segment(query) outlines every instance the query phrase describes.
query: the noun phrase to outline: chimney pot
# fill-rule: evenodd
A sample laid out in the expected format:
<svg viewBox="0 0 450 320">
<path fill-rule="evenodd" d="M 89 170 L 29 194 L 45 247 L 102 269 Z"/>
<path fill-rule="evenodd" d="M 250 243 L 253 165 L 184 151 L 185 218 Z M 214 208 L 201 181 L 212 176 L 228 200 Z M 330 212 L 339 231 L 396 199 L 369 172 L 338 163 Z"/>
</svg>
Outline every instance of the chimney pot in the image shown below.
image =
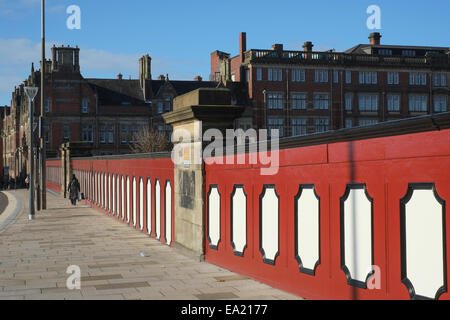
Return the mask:
<svg viewBox="0 0 450 320">
<path fill-rule="evenodd" d="M 202 77 L 199 75 L 197 75 L 194 79 L 194 81 L 201 82 L 202 81 Z"/>
<path fill-rule="evenodd" d="M 312 52 L 314 46 L 312 42 L 310 41 L 308 41 L 304 43 L 303 48 L 305 52 Z"/>
<path fill-rule="evenodd" d="M 373 45 L 380 45 L 381 41 L 380 41 L 382 37 L 380 33 L 376 32 L 375 33 L 371 33 L 369 37 L 370 41 L 370 44 Z"/>
<path fill-rule="evenodd" d="M 283 51 L 283 44 L 275 44 L 272 46 L 272 50 L 279 51 Z"/>
<path fill-rule="evenodd" d="M 122 80 L 123 78 L 123 76 L 120 72 L 117 76 L 118 81 L 119 80 Z"/>
<path fill-rule="evenodd" d="M 161 75 L 158 76 L 158 80 L 163 81 L 165 80 L 165 76 L 161 74 Z"/>
</svg>

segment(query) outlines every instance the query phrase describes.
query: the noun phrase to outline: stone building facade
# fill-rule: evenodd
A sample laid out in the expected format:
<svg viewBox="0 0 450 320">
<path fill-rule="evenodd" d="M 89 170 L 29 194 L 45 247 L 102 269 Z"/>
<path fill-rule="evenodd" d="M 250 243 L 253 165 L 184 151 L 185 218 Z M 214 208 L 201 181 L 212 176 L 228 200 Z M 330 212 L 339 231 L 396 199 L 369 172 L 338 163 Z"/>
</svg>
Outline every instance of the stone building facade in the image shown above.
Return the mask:
<svg viewBox="0 0 450 320">
<path fill-rule="evenodd" d="M 372 33 L 369 38 L 371 44 L 360 44 L 344 52 L 318 52 L 313 50 L 314 45 L 310 42 L 305 43 L 302 51 L 286 51 L 282 44 L 274 44 L 270 50 L 251 49 L 247 51 L 247 37 L 245 33 L 240 33 L 240 54 L 233 57 L 228 53 L 216 51 L 211 54 L 211 81 L 229 81 L 243 83 L 247 90 L 250 106 L 246 117 L 239 119 L 243 127 L 280 129 L 281 136 L 294 136 L 352 127 L 369 125 L 402 118 L 448 111 L 449 107 L 450 59 L 450 47 L 432 47 L 385 45 L 381 43 L 381 33 Z"/>
</svg>

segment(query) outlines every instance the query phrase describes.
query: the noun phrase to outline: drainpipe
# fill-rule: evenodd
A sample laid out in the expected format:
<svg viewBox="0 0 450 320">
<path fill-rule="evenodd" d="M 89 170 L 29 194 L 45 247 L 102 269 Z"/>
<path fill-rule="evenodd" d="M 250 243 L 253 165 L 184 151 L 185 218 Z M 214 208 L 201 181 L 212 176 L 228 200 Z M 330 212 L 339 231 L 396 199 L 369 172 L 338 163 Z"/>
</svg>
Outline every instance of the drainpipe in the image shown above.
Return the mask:
<svg viewBox="0 0 450 320">
<path fill-rule="evenodd" d="M 264 124 L 265 128 L 263 129 L 267 129 L 268 125 L 267 112 L 267 92 L 264 88 L 263 92 L 264 98 Z"/>
<path fill-rule="evenodd" d="M 433 73 L 429 72 L 429 81 L 430 95 L 429 99 L 430 107 L 430 113 L 433 114 L 434 114 L 433 98 L 432 85 L 432 74 Z"/>
<path fill-rule="evenodd" d="M 331 77 L 329 77 L 330 83 L 330 100 L 329 98 L 330 103 L 329 107 L 330 113 L 330 126 L 332 130 L 334 129 L 333 118 L 333 92 L 334 74 L 334 70 L 331 70 Z"/>
<path fill-rule="evenodd" d="M 289 70 L 286 70 L 286 124 L 285 128 L 286 127 L 288 131 L 286 135 L 287 136 L 292 136 L 292 129 L 290 119 L 290 97 L 289 92 L 290 94 L 289 87 Z M 289 131 L 290 129 L 290 133 Z"/>
<path fill-rule="evenodd" d="M 95 123 L 95 127 L 93 130 L 93 135 L 95 134 L 95 136 L 93 136 L 94 143 L 95 150 L 96 148 L 97 150 L 99 146 L 98 143 L 98 136 L 100 135 L 94 133 L 100 132 L 99 131 L 99 128 L 98 123 L 99 125 L 98 116 L 99 111 L 98 100 L 98 95 L 97 93 L 95 94 L 96 108 Z"/>
<path fill-rule="evenodd" d="M 343 128 L 345 127 L 344 114 L 345 103 L 344 86 L 344 77 L 342 69 L 340 72 L 341 82 L 341 109 L 341 128 Z"/>
</svg>

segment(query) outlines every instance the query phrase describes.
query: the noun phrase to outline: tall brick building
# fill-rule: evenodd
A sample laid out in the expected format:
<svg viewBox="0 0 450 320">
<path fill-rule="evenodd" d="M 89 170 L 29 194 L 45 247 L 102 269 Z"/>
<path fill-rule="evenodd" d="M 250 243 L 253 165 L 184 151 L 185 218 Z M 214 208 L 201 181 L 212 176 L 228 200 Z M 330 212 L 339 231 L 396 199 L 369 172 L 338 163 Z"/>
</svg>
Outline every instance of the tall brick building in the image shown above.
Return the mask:
<svg viewBox="0 0 450 320">
<path fill-rule="evenodd" d="M 151 58 L 148 54 L 139 59 L 139 79 L 126 79 L 120 74 L 114 79 L 89 79 L 82 76 L 79 62 L 80 48 L 52 47 L 52 58 L 46 62 L 45 89 L 46 99 L 43 105 L 45 113 L 45 122 L 43 130 L 47 148 L 47 157 L 57 157 L 61 144 L 70 141 L 79 141 L 91 143 L 93 155 L 130 154 L 130 145 L 135 135 L 144 124 L 170 134 L 171 128 L 165 124 L 161 114 L 172 110 L 172 102 L 174 97 L 202 87 L 215 87 L 218 83 L 205 81 L 198 77 L 192 81 L 177 81 L 169 80 L 168 76 L 159 76 L 157 81 L 152 79 L 151 68 Z M 40 70 L 35 70 L 32 64 L 30 75 L 26 81 L 14 89 L 11 105 L 7 114 L 3 115 L 3 159 L 10 172 L 11 178 L 29 171 L 28 155 L 29 145 L 29 111 L 28 100 L 24 91 L 25 86 L 40 86 Z M 40 94 L 35 100 L 35 115 L 37 119 L 41 109 Z"/>
<path fill-rule="evenodd" d="M 302 51 L 286 51 L 281 44 L 274 44 L 270 50 L 253 49 L 247 50 L 246 33 L 241 33 L 239 55 L 233 57 L 228 53 L 216 51 L 211 54 L 211 81 L 230 81 L 243 83 L 247 87 L 250 104 L 247 116 L 239 120 L 242 127 L 267 128 L 279 128 L 283 136 L 302 135 L 348 127 L 369 125 L 384 121 L 450 110 L 448 106 L 449 101 L 450 48 L 389 45 L 382 44 L 380 33 L 372 33 L 369 38 L 371 44 L 360 44 L 344 52 L 317 52 L 313 50 L 314 45 L 310 42 L 305 43 Z"/>
</svg>

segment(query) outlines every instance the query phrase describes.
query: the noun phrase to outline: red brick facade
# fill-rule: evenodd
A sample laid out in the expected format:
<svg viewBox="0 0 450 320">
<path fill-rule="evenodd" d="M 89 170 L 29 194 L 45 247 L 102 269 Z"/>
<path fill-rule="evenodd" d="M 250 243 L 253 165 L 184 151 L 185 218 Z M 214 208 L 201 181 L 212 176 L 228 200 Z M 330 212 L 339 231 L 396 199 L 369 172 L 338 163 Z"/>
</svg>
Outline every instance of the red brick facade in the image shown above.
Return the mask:
<svg viewBox="0 0 450 320">
<path fill-rule="evenodd" d="M 245 83 L 248 88 L 248 96 L 251 102 L 251 121 L 254 128 L 275 128 L 270 119 L 282 121 L 283 136 L 313 133 L 323 131 L 363 125 L 449 110 L 450 48 L 390 46 L 380 44 L 381 34 L 371 34 L 371 45 L 359 45 L 343 53 L 329 52 L 313 52 L 313 43 L 305 42 L 304 51 L 285 51 L 282 44 L 275 44 L 271 50 L 246 50 L 246 33 L 240 33 L 240 54 L 230 59 L 230 54 L 221 54 L 220 50 L 212 53 L 211 73 L 215 75 L 215 79 Z M 273 96 L 280 100 L 282 107 L 273 108 Z M 326 123 L 322 129 L 317 123 L 318 119 L 323 119 Z M 304 128 L 297 130 L 299 120 Z M 326 107 L 320 107 L 322 97 Z M 225 71 L 218 75 L 215 70 Z M 366 84 L 366 75 L 371 79 Z M 300 98 L 305 101 L 293 101 Z"/>
<path fill-rule="evenodd" d="M 165 124 L 161 114 L 171 110 L 173 98 L 200 87 L 213 87 L 217 84 L 213 82 L 204 82 L 199 78 L 195 81 L 171 81 L 168 77 L 160 76 L 158 80 L 152 80 L 151 71 L 151 59 L 148 54 L 139 60 L 140 79 L 126 80 L 119 74 L 116 79 L 85 79 L 80 72 L 79 58 L 80 48 L 54 47 L 52 49 L 52 59 L 46 62 L 45 88 L 46 104 L 43 130 L 47 145 L 47 158 L 53 158 L 59 156 L 59 148 L 63 142 L 81 142 L 92 143 L 92 155 L 103 155 L 126 154 L 131 152 L 130 146 L 133 142 L 133 136 L 144 126 L 153 127 L 169 135 L 172 129 Z M 33 86 L 40 87 L 40 70 L 35 71 L 33 65 L 31 73 L 26 81 L 14 90 L 9 114 L 3 117 L 3 132 L 5 148 L 3 157 L 12 177 L 29 172 L 28 153 L 29 129 L 28 100 L 24 93 L 24 86 Z M 37 122 L 41 108 L 40 94 L 35 99 L 35 118 Z M 36 131 L 36 142 L 38 136 Z"/>
</svg>

